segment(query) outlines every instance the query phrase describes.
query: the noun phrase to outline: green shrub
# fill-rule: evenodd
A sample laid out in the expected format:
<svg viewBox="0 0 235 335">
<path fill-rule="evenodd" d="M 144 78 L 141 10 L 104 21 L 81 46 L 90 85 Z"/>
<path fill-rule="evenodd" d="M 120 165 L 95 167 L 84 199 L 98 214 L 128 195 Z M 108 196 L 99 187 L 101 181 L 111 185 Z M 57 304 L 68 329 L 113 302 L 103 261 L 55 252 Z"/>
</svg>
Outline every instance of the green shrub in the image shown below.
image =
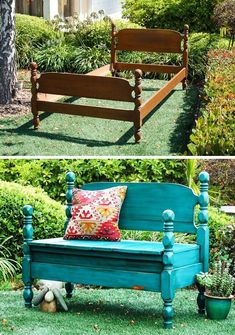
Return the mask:
<svg viewBox="0 0 235 335">
<path fill-rule="evenodd" d="M 211 32 L 215 31 L 215 26 L 212 17 L 214 8 L 218 1 L 216 0 L 157 0 L 159 1 L 151 0 L 146 1 L 144 0 L 125 0 L 123 7 L 123 15 L 131 21 L 146 27 L 149 28 L 163 28 L 174 29 L 182 31 L 184 24 L 189 24 L 191 31 L 198 32 Z"/>
<path fill-rule="evenodd" d="M 66 42 L 62 39 L 63 40 L 54 41 L 51 43 L 45 44 L 41 46 L 36 50 L 34 60 L 37 62 L 39 71 L 44 71 L 61 72 L 70 71 L 71 69 L 71 56 L 74 52 L 74 48 L 71 46 L 64 43 Z"/>
<path fill-rule="evenodd" d="M 77 28 L 78 29 L 74 36 L 74 43 L 76 46 L 95 47 L 105 47 L 110 50 L 111 44 L 111 24 L 109 20 L 105 20 L 95 21 L 88 20 L 80 23 Z M 118 29 L 131 28 L 135 28 L 139 27 L 138 25 L 130 22 L 121 20 L 117 20 L 115 23 Z"/>
<path fill-rule="evenodd" d="M 105 48 L 93 46 L 94 47 L 80 47 L 74 50 L 73 54 L 71 55 L 70 64 L 66 64 L 68 68 L 70 66 L 69 70 L 72 72 L 81 73 L 87 73 L 98 68 L 108 64 L 110 61 L 110 55 L 109 51 Z"/>
<path fill-rule="evenodd" d="M 22 209 L 24 205 L 29 204 L 34 207 L 33 221 L 35 239 L 42 238 L 57 237 L 62 235 L 65 219 L 65 213 L 62 205 L 53 200 L 44 192 L 39 188 L 34 188 L 30 186 L 23 186 L 19 184 L 11 182 L 0 181 L 0 240 L 7 238 L 5 237 L 14 236 L 4 244 L 11 253 L 10 258 L 19 259 L 22 255 L 23 233 L 23 224 L 22 220 L 23 218 Z"/>
<path fill-rule="evenodd" d="M 34 60 L 35 56 L 35 52 L 39 46 L 45 43 L 50 40 L 52 40 L 56 38 L 58 34 L 48 22 L 42 18 L 26 15 L 16 14 L 16 39 L 17 59 L 17 63 L 19 68 L 24 68 L 28 66 L 30 62 Z"/>
<path fill-rule="evenodd" d="M 233 155 L 235 152 L 234 136 L 235 132 L 234 116 L 235 108 L 235 80 L 234 76 L 235 68 L 235 53 L 221 50 L 214 50 L 209 53 L 209 58 L 205 89 L 205 100 L 206 104 L 202 110 L 202 114 L 196 122 L 196 126 L 191 136 L 190 135 L 191 143 L 187 146 L 193 155 Z"/>
<path fill-rule="evenodd" d="M 68 171 L 74 171 L 76 174 L 76 185 L 82 185 L 86 183 L 98 181 L 142 181 L 177 182 L 182 183 L 185 179 L 185 166 L 183 160 L 157 160 L 145 159 L 141 160 L 103 159 L 94 159 L 90 160 L 84 159 L 73 160 L 69 159 L 63 160 L 52 160 L 0 160 L 0 179 L 8 181 L 16 181 L 24 185 L 31 185 L 35 187 L 41 187 L 48 193 L 50 197 L 56 200 L 65 201 L 64 194 L 66 189 L 65 174 Z"/>
</svg>

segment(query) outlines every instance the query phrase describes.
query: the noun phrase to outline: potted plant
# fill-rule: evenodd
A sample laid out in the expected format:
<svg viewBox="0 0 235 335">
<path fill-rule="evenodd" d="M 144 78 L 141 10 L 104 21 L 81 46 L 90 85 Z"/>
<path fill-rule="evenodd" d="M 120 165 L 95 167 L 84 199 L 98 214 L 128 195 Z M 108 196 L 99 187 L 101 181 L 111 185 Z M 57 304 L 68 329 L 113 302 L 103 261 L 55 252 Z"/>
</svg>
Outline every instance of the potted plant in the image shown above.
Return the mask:
<svg viewBox="0 0 235 335">
<path fill-rule="evenodd" d="M 234 287 L 235 279 L 229 272 L 229 267 L 227 263 L 220 261 L 216 263 L 214 270 L 211 274 L 205 273 L 201 273 L 196 276 L 197 283 L 202 286 L 206 288 L 205 298 L 205 302 L 206 312 L 209 319 L 216 320 L 221 320 L 226 319 L 231 307 L 233 289 Z"/>
</svg>

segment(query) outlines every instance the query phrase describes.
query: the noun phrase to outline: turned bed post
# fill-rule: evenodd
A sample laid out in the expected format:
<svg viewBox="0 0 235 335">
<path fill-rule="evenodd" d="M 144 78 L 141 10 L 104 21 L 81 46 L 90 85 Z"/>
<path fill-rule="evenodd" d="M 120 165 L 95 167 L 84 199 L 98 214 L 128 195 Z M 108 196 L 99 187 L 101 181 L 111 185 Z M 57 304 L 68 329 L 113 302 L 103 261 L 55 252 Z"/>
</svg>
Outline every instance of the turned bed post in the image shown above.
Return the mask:
<svg viewBox="0 0 235 335">
<path fill-rule="evenodd" d="M 142 136 L 141 132 L 142 122 L 141 112 L 140 108 L 142 103 L 141 95 L 142 91 L 141 81 L 142 83 L 142 71 L 138 69 L 138 70 L 135 71 L 135 84 L 134 89 L 135 95 L 134 104 L 135 102 L 135 107 L 134 114 L 135 112 L 134 119 L 134 129 L 135 135 L 134 133 L 136 143 L 140 143 Z"/>
<path fill-rule="evenodd" d="M 72 202 L 73 191 L 75 179 L 75 174 L 72 172 L 68 172 L 66 175 L 67 190 L 66 195 L 67 204 L 66 209 L 66 214 L 67 218 L 65 224 L 65 232 L 70 219 L 71 218 Z M 65 284 L 66 296 L 66 297 L 71 299 L 74 286 L 74 284 L 70 282 L 66 282 Z"/>
<path fill-rule="evenodd" d="M 33 115 L 33 119 L 34 129 L 38 129 L 39 127 L 39 113 L 37 109 L 37 64 L 33 62 L 30 66 L 31 70 L 31 95 L 32 93 L 31 102 L 31 110 Z"/>
<path fill-rule="evenodd" d="M 174 296 L 175 291 L 174 286 L 173 271 L 174 253 L 173 255 L 174 237 L 174 220 L 175 216 L 173 210 L 164 211 L 162 216 L 164 221 L 163 238 L 162 242 L 164 247 L 163 254 L 163 270 L 161 274 L 161 295 L 164 302 L 163 312 L 164 324 L 164 328 L 168 329 L 172 328 L 172 321 L 174 313 L 172 303 Z"/>
<path fill-rule="evenodd" d="M 187 84 L 188 68 L 188 41 L 189 27 L 186 23 L 186 25 L 184 25 L 184 42 L 183 49 L 184 47 L 183 54 L 183 67 L 187 68 L 186 69 L 186 78 L 183 79 L 182 84 L 182 88 L 185 89 L 187 88 Z"/>
<path fill-rule="evenodd" d="M 209 197 L 208 193 L 209 181 L 209 174 L 204 171 L 199 174 L 200 187 L 199 204 L 200 206 L 198 215 L 199 225 L 197 232 L 197 243 L 200 247 L 200 261 L 203 265 L 202 272 L 208 272 L 209 268 L 209 238 L 208 215 L 208 211 Z M 199 292 L 197 299 L 198 309 L 198 313 L 204 315 L 205 311 L 205 296 L 204 298 L 205 287 L 201 286 L 197 284 Z"/>
<path fill-rule="evenodd" d="M 111 59 L 110 70 L 112 74 L 113 77 L 117 76 L 117 72 L 115 68 L 116 60 L 116 37 L 117 29 L 115 24 L 111 19 L 111 28 L 112 26 L 111 33 L 112 42 L 111 45 Z"/>
<path fill-rule="evenodd" d="M 23 222 L 23 236 L 24 240 L 23 245 L 23 255 L 22 274 L 22 278 L 24 285 L 23 296 L 25 303 L 25 307 L 29 308 L 32 307 L 32 303 L 33 295 L 32 287 L 31 266 L 31 257 L 30 248 L 28 244 L 28 242 L 32 241 L 33 237 L 33 231 L 32 220 L 33 208 L 29 205 L 27 205 L 23 207 L 23 213 L 24 217 Z"/>
</svg>

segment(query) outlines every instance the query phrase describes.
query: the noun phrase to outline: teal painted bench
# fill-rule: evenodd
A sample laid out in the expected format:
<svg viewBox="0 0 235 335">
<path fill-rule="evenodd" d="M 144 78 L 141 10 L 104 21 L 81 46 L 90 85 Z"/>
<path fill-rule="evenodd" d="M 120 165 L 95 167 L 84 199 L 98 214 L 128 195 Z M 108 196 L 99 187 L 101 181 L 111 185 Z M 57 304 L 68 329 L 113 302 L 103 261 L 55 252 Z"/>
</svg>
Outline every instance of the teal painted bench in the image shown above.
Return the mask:
<svg viewBox="0 0 235 335">
<path fill-rule="evenodd" d="M 32 220 L 33 208 L 27 204 L 23 209 L 24 218 L 23 273 L 24 290 L 23 295 L 26 307 L 31 307 L 33 295 L 32 288 L 32 282 L 34 278 L 64 281 L 68 297 L 72 297 L 73 283 L 119 288 L 140 289 L 149 291 L 160 292 L 164 303 L 163 312 L 164 328 L 172 328 L 173 310 L 172 304 L 176 289 L 185 287 L 195 283 L 195 275 L 201 271 L 208 272 L 209 241 L 208 218 L 208 188 L 209 176 L 206 171 L 199 174 L 200 186 L 200 196 L 196 195 L 191 189 L 183 185 L 166 183 L 94 183 L 86 184 L 82 188 L 88 190 L 103 189 L 120 185 L 128 185 L 127 194 L 121 210 L 119 225 L 122 230 L 163 231 L 162 243 L 155 242 L 122 240 L 121 242 L 66 240 L 62 238 L 54 238 L 39 240 L 33 240 L 33 231 Z M 72 200 L 72 190 L 74 186 L 75 176 L 71 171 L 66 176 L 68 189 L 66 194 L 67 202 L 66 213 L 67 217 L 65 229 L 71 216 Z M 197 234 L 195 244 L 182 244 L 174 242 L 174 232 Z M 199 287 L 199 292 L 197 300 L 199 314 L 204 314 L 205 310 L 203 287 Z M 199 225 L 195 227 L 195 207 L 199 203 Z"/>
</svg>

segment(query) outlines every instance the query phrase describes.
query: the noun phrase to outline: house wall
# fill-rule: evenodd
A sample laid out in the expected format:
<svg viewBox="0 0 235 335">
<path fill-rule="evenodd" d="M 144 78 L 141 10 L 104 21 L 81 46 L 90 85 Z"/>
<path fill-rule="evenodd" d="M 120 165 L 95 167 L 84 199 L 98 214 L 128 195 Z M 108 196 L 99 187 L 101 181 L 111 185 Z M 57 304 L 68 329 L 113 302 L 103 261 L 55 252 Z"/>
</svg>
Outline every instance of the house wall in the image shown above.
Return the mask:
<svg viewBox="0 0 235 335">
<path fill-rule="evenodd" d="M 121 18 L 121 0 L 16 0 L 16 11 L 22 13 L 38 16 L 43 16 L 47 19 L 53 19 L 55 15 L 68 16 L 74 15 L 75 13 L 79 14 L 80 19 L 84 19 L 88 16 L 93 12 L 97 12 L 102 9 L 105 11 L 105 14 L 115 18 Z"/>
<path fill-rule="evenodd" d="M 119 16 L 121 17 L 121 0 L 92 0 L 92 6 L 91 11 L 93 12 L 97 12 L 101 9 L 103 9 L 104 10 L 106 15 Z"/>
</svg>

